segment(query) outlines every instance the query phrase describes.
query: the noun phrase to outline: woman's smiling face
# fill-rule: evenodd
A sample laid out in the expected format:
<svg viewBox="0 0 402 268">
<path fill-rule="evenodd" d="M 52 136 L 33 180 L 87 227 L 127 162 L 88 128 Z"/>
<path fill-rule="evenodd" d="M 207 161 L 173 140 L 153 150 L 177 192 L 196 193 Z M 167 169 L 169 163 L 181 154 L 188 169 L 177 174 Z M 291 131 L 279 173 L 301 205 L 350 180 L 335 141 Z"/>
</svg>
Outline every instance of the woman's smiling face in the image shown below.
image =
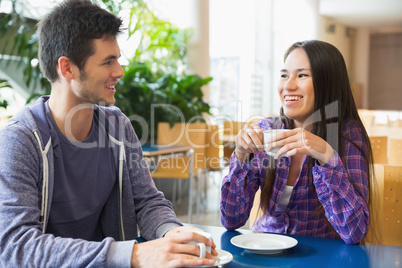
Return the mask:
<svg viewBox="0 0 402 268">
<path fill-rule="evenodd" d="M 302 127 L 307 118 L 312 115 L 314 108 L 314 90 L 313 81 L 309 61 L 305 51 L 301 48 L 296 48 L 290 53 L 285 62 L 283 67 L 280 72 L 280 79 L 278 85 L 278 92 L 281 100 L 284 113 L 288 118 L 293 119 L 296 127 Z"/>
</svg>

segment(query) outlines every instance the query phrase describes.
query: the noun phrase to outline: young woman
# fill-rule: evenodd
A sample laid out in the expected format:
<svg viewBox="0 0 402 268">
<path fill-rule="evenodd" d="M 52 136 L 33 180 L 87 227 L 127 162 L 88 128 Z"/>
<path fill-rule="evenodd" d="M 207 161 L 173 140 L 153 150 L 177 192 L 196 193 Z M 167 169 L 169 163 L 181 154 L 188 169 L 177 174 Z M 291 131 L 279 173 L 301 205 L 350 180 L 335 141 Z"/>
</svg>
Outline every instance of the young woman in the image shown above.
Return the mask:
<svg viewBox="0 0 402 268">
<path fill-rule="evenodd" d="M 221 203 L 221 221 L 224 227 L 231 230 L 241 227 L 245 224 L 249 216 L 256 191 L 261 188 L 261 208 L 264 213 L 253 225 L 253 229 L 257 231 L 310 236 L 342 239 L 349 244 L 356 244 L 366 236 L 369 224 L 369 199 L 372 164 L 372 153 L 369 139 L 360 119 L 354 102 L 344 59 L 338 49 L 326 42 L 311 40 L 293 44 L 285 54 L 284 66 L 280 72 L 278 91 L 282 104 L 279 117 L 272 117 L 264 119 L 251 126 L 245 126 L 236 137 L 236 149 L 232 155 L 229 174 L 223 179 Z M 264 148 L 263 130 L 278 129 L 291 129 L 273 137 Z M 274 147 L 280 148 L 274 157 L 267 154 Z"/>
</svg>

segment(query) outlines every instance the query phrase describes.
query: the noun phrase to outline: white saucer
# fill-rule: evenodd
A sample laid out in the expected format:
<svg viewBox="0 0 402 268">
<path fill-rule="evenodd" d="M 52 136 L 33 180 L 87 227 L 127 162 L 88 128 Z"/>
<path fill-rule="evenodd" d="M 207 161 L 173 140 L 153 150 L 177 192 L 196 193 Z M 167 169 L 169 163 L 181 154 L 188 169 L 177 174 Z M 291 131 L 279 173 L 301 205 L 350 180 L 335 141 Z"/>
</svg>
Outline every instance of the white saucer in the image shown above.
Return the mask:
<svg viewBox="0 0 402 268">
<path fill-rule="evenodd" d="M 236 236 L 231 239 L 231 243 L 236 246 L 242 248 L 251 253 L 256 254 L 264 255 L 271 254 L 277 254 L 283 251 L 283 250 L 291 248 L 297 245 L 298 241 L 291 237 L 283 235 L 262 233 L 257 233 L 255 234 L 248 234 L 240 235 Z"/>
<path fill-rule="evenodd" d="M 216 249 L 216 250 L 218 253 L 217 259 L 214 265 L 209 266 L 211 265 L 195 266 L 198 267 L 210 267 L 222 265 L 229 263 L 233 259 L 233 255 L 230 253 L 224 250 L 220 249 Z"/>
</svg>

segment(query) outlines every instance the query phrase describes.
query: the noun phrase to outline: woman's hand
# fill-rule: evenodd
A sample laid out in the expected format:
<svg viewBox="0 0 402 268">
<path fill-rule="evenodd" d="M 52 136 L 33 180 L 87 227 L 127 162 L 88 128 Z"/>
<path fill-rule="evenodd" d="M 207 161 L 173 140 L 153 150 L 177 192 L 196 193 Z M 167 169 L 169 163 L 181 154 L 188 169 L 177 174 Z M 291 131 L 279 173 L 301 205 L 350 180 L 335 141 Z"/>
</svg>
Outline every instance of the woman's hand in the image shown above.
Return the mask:
<svg viewBox="0 0 402 268">
<path fill-rule="evenodd" d="M 168 231 L 163 238 L 136 244 L 134 246 L 131 263 L 131 267 L 169 267 L 198 266 L 205 265 L 210 266 L 214 264 L 218 254 L 215 249 L 216 245 L 204 236 L 190 231 L 195 230 L 202 231 L 204 230 L 189 226 L 182 226 Z M 194 241 L 205 244 L 207 246 L 211 246 L 211 254 L 207 252 L 205 258 L 199 258 L 200 250 L 197 245 L 185 244 L 191 241 Z"/>
<path fill-rule="evenodd" d="M 302 128 L 297 128 L 281 133 L 279 133 L 271 138 L 271 141 L 267 145 L 269 146 L 265 149 L 269 152 L 272 148 L 284 146 L 279 149 L 275 156 L 276 160 L 280 155 L 285 154 L 289 157 L 299 154 L 304 154 L 312 157 L 318 160 L 321 165 L 326 164 L 334 154 L 334 150 L 326 141 L 321 138 Z"/>
<path fill-rule="evenodd" d="M 264 149 L 263 140 L 263 132 L 261 128 L 257 125 L 250 126 L 246 125 L 244 128 L 240 130 L 235 140 L 236 144 L 235 153 L 237 159 L 241 161 L 247 161 L 248 157 L 252 153 L 256 154 Z"/>
</svg>

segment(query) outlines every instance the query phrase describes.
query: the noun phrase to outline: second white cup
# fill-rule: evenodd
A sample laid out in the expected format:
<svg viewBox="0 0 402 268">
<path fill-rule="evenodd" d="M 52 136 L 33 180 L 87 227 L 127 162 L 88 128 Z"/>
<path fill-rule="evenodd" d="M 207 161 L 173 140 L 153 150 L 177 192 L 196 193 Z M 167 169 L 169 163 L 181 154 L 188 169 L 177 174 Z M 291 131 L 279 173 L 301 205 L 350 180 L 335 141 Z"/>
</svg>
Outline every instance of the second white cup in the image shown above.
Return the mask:
<svg viewBox="0 0 402 268">
<path fill-rule="evenodd" d="M 263 141 L 264 147 L 265 148 L 267 148 L 268 144 L 269 144 L 271 139 L 278 134 L 281 133 L 288 131 L 290 131 L 290 129 L 269 129 L 271 130 L 267 130 L 263 131 L 264 139 L 264 143 Z M 274 157 L 281 147 L 277 147 L 273 148 L 269 151 L 266 153 L 269 155 L 273 157 Z M 283 157 L 286 155 L 284 154 L 283 154 L 279 157 Z"/>
<path fill-rule="evenodd" d="M 210 246 L 206 246 L 204 243 L 200 243 L 193 241 L 188 242 L 188 244 L 190 244 L 199 246 L 200 250 L 200 258 L 205 258 L 206 252 L 211 253 L 211 248 Z M 192 232 L 200 234 L 204 236 L 211 241 L 212 241 L 212 235 L 209 233 L 202 231 L 190 231 Z"/>
</svg>

